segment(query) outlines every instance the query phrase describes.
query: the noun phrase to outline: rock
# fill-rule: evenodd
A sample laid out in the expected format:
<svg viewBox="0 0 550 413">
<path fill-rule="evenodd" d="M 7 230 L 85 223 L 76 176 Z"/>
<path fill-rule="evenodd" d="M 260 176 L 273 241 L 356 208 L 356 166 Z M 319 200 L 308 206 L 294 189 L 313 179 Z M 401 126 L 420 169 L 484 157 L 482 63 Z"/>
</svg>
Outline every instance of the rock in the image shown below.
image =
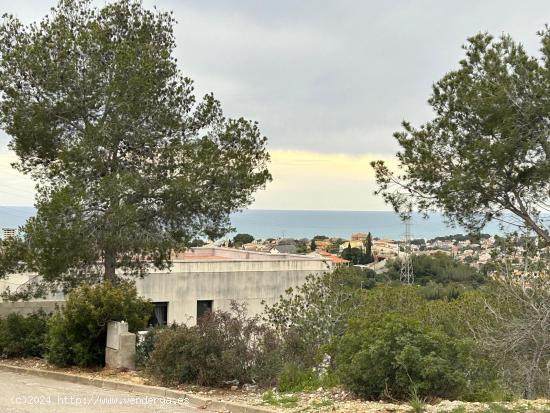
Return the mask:
<svg viewBox="0 0 550 413">
<path fill-rule="evenodd" d="M 238 390 L 238 386 L 237 385 L 233 385 L 232 387 L 231 385 L 231 390 L 234 391 Z"/>
<path fill-rule="evenodd" d="M 236 380 L 224 381 L 224 384 L 229 386 L 231 385 L 238 386 L 239 384 L 239 380 L 238 380 L 234 379 Z"/>
<path fill-rule="evenodd" d="M 245 391 L 254 391 L 256 390 L 258 386 L 253 384 L 244 384 L 242 388 Z"/>
<path fill-rule="evenodd" d="M 317 390 L 317 392 L 322 392 L 323 391 L 323 387 L 319 387 Z"/>
</svg>

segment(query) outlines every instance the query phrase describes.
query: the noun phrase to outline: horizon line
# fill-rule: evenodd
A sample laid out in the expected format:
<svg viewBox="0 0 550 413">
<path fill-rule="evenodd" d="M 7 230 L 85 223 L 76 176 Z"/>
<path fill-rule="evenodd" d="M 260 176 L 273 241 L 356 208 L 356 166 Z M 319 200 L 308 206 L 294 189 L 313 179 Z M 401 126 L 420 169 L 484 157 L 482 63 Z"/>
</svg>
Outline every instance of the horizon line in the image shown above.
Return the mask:
<svg viewBox="0 0 550 413">
<path fill-rule="evenodd" d="M 245 208 L 243 209 L 234 211 L 231 213 L 239 213 L 245 211 L 274 211 L 297 212 L 381 212 L 397 214 L 394 210 L 358 210 L 326 209 L 305 209 L 267 208 Z M 22 205 L 0 205 L 0 208 L 31 208 L 36 209 L 36 206 Z"/>
</svg>

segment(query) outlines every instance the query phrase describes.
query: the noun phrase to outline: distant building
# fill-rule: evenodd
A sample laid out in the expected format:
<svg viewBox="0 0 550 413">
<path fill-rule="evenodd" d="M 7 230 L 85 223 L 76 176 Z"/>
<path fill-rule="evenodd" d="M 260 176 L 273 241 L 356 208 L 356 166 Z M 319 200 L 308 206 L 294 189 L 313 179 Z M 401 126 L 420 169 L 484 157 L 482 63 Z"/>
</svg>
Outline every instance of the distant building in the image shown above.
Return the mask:
<svg viewBox="0 0 550 413">
<path fill-rule="evenodd" d="M 276 240 L 276 244 L 279 245 L 295 245 L 296 243 L 296 241 L 294 239 L 290 238 L 280 238 Z"/>
<path fill-rule="evenodd" d="M 351 240 L 354 241 L 360 241 L 362 242 L 366 240 L 368 236 L 368 234 L 359 232 L 360 233 L 355 233 L 351 235 Z"/>
<path fill-rule="evenodd" d="M 485 264 L 491 260 L 491 254 L 488 252 L 482 252 L 479 256 L 478 260 L 479 264 Z"/>
<path fill-rule="evenodd" d="M 351 245 L 351 248 L 357 248 L 363 250 L 364 250 L 364 246 L 363 241 L 357 240 L 349 240 L 351 241 L 346 241 L 340 244 L 339 249 L 341 252 L 345 249 L 348 248 L 349 245 Z"/>
<path fill-rule="evenodd" d="M 297 253 L 297 249 L 296 245 L 292 244 L 285 244 L 281 245 L 278 245 L 272 248 L 270 251 L 273 254 L 295 254 Z"/>
<path fill-rule="evenodd" d="M 17 230 L 13 228 L 3 228 L 2 230 L 3 234 L 3 238 L 4 240 L 7 239 L 14 238 L 16 235 Z"/>
<path fill-rule="evenodd" d="M 388 258 L 399 255 L 399 248 L 398 244 L 391 240 L 374 240 L 373 243 L 372 249 L 374 256 L 380 259 Z"/>
<path fill-rule="evenodd" d="M 331 242 L 330 240 L 314 240 L 314 241 L 316 248 L 325 250 L 330 247 L 332 243 Z"/>
<path fill-rule="evenodd" d="M 271 248 L 271 247 L 260 243 L 254 242 L 242 245 L 242 249 L 243 249 L 247 251 L 268 252 Z"/>
<path fill-rule="evenodd" d="M 306 255 L 313 257 L 320 257 L 325 259 L 331 262 L 334 266 L 338 266 L 347 265 L 351 262 L 350 261 L 333 254 L 330 253 L 326 251 L 320 249 L 315 251 L 308 254 Z"/>
</svg>

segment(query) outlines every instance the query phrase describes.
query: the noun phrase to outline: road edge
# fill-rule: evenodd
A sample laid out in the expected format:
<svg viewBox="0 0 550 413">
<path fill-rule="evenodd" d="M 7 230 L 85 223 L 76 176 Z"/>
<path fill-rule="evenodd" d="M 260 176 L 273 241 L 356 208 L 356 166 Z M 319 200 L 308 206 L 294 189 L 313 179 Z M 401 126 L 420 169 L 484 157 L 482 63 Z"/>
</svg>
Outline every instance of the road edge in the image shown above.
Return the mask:
<svg viewBox="0 0 550 413">
<path fill-rule="evenodd" d="M 160 397 L 175 398 L 187 398 L 192 405 L 201 409 L 218 410 L 224 410 L 233 413 L 274 413 L 277 411 L 257 406 L 251 406 L 233 402 L 212 400 L 208 398 L 204 398 L 189 394 L 181 391 L 163 387 L 120 382 L 106 379 L 93 378 L 54 371 L 13 366 L 0 363 L 0 370 L 31 375 L 84 385 L 89 385 L 105 389 L 126 391 Z"/>
</svg>

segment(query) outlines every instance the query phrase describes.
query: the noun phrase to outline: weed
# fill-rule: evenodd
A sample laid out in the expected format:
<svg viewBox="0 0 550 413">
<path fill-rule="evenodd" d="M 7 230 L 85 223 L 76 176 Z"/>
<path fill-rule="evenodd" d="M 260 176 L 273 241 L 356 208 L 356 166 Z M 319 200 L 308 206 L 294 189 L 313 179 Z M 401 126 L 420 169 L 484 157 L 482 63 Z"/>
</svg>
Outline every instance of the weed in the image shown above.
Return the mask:
<svg viewBox="0 0 550 413">
<path fill-rule="evenodd" d="M 278 407 L 289 408 L 293 408 L 297 406 L 299 399 L 297 396 L 293 395 L 275 394 L 272 390 L 265 392 L 262 398 L 262 405 L 268 405 Z"/>
<path fill-rule="evenodd" d="M 409 405 L 410 405 L 414 413 L 423 413 L 426 409 L 426 405 L 425 401 L 418 396 L 418 392 L 414 386 L 411 392 L 411 397 L 409 401 Z"/>
</svg>

